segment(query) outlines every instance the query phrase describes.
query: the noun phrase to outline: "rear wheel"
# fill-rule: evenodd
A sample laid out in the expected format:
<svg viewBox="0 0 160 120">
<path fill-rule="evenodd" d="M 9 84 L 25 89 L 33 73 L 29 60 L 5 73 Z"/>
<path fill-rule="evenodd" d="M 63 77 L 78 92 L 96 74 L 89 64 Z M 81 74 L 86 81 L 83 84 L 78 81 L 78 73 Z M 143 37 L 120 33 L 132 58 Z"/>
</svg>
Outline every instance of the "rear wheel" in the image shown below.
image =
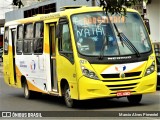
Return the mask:
<svg viewBox="0 0 160 120">
<path fill-rule="evenodd" d="M 71 98 L 71 97 L 69 85 L 67 85 L 69 84 L 65 85 L 64 90 L 64 98 L 66 105 L 66 106 L 72 108 L 70 107 L 75 107 L 76 102 L 77 101 Z"/>
<path fill-rule="evenodd" d="M 26 99 L 30 99 L 33 98 L 34 94 L 34 92 L 29 90 L 28 85 L 26 80 L 24 83 L 24 96 Z"/>
<path fill-rule="evenodd" d="M 135 105 L 140 103 L 141 99 L 142 99 L 142 95 L 130 95 L 132 96 L 127 96 L 127 98 L 130 103 Z"/>
</svg>

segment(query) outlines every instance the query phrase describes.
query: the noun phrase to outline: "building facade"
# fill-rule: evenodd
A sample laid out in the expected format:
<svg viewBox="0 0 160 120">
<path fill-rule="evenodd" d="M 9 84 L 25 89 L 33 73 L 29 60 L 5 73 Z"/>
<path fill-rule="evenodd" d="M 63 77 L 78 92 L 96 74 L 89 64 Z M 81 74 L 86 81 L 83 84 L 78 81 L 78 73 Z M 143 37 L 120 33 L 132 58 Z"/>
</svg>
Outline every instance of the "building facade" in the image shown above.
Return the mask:
<svg viewBox="0 0 160 120">
<path fill-rule="evenodd" d="M 5 21 L 9 21 L 13 20 L 27 17 L 32 16 L 38 11 L 38 14 L 40 14 L 42 10 L 39 9 L 47 10 L 46 8 L 50 8 L 47 5 L 52 4 L 50 7 L 51 10 L 51 6 L 52 8 L 51 12 L 60 11 L 60 7 L 64 6 L 73 5 L 84 5 L 91 6 L 92 4 L 91 0 L 88 2 L 85 0 L 76 0 L 78 1 L 70 0 L 21 0 L 24 5 L 24 7 L 20 9 L 12 5 L 12 0 L 8 0 L 4 1 L 5 0 L 0 0 L 0 3 L 4 3 L 2 4 L 0 4 L 1 8 L 3 6 L 2 12 L 0 14 L 0 19 L 4 19 L 5 17 Z M 160 42 L 160 34 L 156 32 L 160 31 L 160 0 L 150 0 L 150 2 L 151 3 L 147 4 L 147 13 L 146 15 L 150 22 L 151 35 L 150 35 L 153 42 Z M 9 12 L 4 15 L 5 11 L 6 13 L 7 11 L 11 11 L 13 12 Z M 45 6 L 44 8 L 40 8 L 41 6 Z M 96 2 L 96 5 L 98 5 L 98 2 Z M 56 4 L 54 6 L 53 2 L 54 3 Z M 7 7 L 4 6 L 6 5 Z M 14 8 L 14 12 L 13 10 Z M 29 10 L 31 11 L 28 11 Z"/>
<path fill-rule="evenodd" d="M 5 21 L 5 13 L 9 11 L 12 11 L 13 10 L 13 6 L 10 4 L 12 4 L 12 0 L 0 0 L 0 35 L 3 34 L 3 28 Z"/>
<path fill-rule="evenodd" d="M 152 1 L 151 3 L 147 5 L 147 18 L 149 19 L 150 23 L 151 35 L 150 35 L 153 42 L 160 42 L 160 0 L 152 0 Z"/>
<path fill-rule="evenodd" d="M 150 29 L 151 33 L 150 36 L 155 49 L 155 52 L 157 56 L 160 56 L 160 0 L 152 0 L 150 4 L 147 5 L 147 18 L 149 19 L 150 23 L 150 28 L 151 30 Z"/>
<path fill-rule="evenodd" d="M 31 16 L 35 15 L 33 14 L 34 12 L 38 14 L 44 13 L 46 13 L 60 11 L 60 8 L 64 6 L 82 5 L 84 5 L 91 6 L 91 1 L 87 2 L 86 0 L 76 0 L 78 1 L 70 0 L 40 0 L 40 2 L 39 2 L 36 0 L 32 0 L 34 2 L 31 2 L 31 0 L 25 0 L 21 0 L 24 5 L 24 7 L 20 9 L 12 11 L 13 12 L 9 12 L 5 14 L 5 20 L 8 21 L 24 18 L 27 16 Z M 49 9 L 49 12 L 48 11 Z M 38 10 L 38 13 L 37 12 Z"/>
</svg>

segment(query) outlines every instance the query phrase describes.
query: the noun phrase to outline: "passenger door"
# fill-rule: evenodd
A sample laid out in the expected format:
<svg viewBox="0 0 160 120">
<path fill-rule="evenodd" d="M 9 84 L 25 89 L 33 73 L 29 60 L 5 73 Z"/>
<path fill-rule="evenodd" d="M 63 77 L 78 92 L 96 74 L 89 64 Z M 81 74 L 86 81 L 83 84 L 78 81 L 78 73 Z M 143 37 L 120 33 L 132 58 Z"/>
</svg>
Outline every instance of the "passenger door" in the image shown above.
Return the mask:
<svg viewBox="0 0 160 120">
<path fill-rule="evenodd" d="M 11 57 L 12 61 L 12 66 L 10 67 L 14 70 L 11 71 L 13 71 L 12 74 L 13 82 L 11 83 L 16 84 L 17 83 L 16 76 L 16 72 L 15 59 L 15 47 L 16 33 L 16 29 L 14 28 L 12 29 L 11 30 L 11 37 L 12 47 L 12 51 L 11 55 L 12 53 Z"/>
<path fill-rule="evenodd" d="M 57 32 L 58 42 L 58 46 L 57 59 L 57 73 L 58 79 L 61 83 L 61 80 L 65 80 L 67 81 L 71 91 L 71 98 L 73 94 L 76 95 L 77 95 L 77 88 L 76 73 L 75 66 L 74 53 L 72 45 L 72 41 L 71 36 L 69 23 L 67 18 L 60 18 L 59 21 L 59 25 L 56 32 Z M 65 89 L 63 88 L 62 88 L 60 89 Z M 61 87 L 63 87 L 62 85 Z"/>
<path fill-rule="evenodd" d="M 56 61 L 57 63 L 56 56 L 56 44 L 55 33 L 56 23 L 54 22 L 47 22 L 44 27 L 45 31 L 44 30 L 45 34 L 44 38 L 45 40 L 45 44 L 44 48 L 45 52 L 45 66 L 47 81 L 47 91 L 50 93 L 54 94 L 58 94 L 59 91 L 58 90 L 57 72 L 56 69 L 57 71 L 57 66 Z"/>
<path fill-rule="evenodd" d="M 58 85 L 57 78 L 57 74 L 56 67 L 57 69 L 56 60 L 56 43 L 55 32 L 56 24 L 55 23 L 51 23 L 50 25 L 49 23 L 49 35 L 50 49 L 50 56 L 51 70 L 51 83 L 52 91 L 57 92 L 58 92 Z"/>
<path fill-rule="evenodd" d="M 4 42 L 4 59 L 3 57 L 4 61 L 4 73 L 5 81 L 9 84 L 15 86 L 17 82 L 16 79 L 16 74 L 15 59 L 15 45 L 16 33 L 16 29 L 15 27 L 13 28 L 6 27 L 5 29 Z"/>
</svg>

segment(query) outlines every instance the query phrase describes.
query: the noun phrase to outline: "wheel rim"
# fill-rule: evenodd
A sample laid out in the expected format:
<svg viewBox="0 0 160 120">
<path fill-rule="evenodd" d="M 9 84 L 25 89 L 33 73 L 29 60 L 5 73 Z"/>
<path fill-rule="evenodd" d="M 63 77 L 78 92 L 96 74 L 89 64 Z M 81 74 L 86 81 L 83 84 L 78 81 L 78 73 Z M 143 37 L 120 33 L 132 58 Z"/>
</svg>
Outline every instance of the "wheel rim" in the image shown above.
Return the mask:
<svg viewBox="0 0 160 120">
<path fill-rule="evenodd" d="M 68 88 L 65 93 L 65 101 L 68 107 L 72 107 L 73 103 L 73 102 L 72 98 L 71 100 L 70 89 Z"/>
<path fill-rule="evenodd" d="M 25 97 L 28 97 L 29 93 L 29 91 L 27 86 L 26 83 L 24 89 Z"/>
</svg>

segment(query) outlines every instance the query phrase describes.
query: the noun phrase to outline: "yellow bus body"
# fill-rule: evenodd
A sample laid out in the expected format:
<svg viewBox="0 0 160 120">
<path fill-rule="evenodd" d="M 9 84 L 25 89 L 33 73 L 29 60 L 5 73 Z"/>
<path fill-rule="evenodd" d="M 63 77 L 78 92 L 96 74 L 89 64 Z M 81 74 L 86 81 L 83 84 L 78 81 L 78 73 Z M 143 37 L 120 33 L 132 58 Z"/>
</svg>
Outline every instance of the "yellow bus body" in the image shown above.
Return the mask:
<svg viewBox="0 0 160 120">
<path fill-rule="evenodd" d="M 91 99 L 95 98 L 114 97 L 118 97 L 116 92 L 130 91 L 130 95 L 137 95 L 142 94 L 151 93 L 156 91 L 156 85 L 157 73 L 156 68 L 152 74 L 145 76 L 146 69 L 155 61 L 155 56 L 154 52 L 148 56 L 148 60 L 131 63 L 124 63 L 127 67 L 131 67 L 127 73 L 142 71 L 138 76 L 133 76 L 125 78 L 108 78 L 102 77 L 103 73 L 107 74 L 107 71 L 112 71 L 118 64 L 90 64 L 87 60 L 82 58 L 77 55 L 78 51 L 76 46 L 75 39 L 73 31 L 72 24 L 70 17 L 74 14 L 97 11 L 102 11 L 102 8 L 98 7 L 82 7 L 75 9 L 71 9 L 59 12 L 47 14 L 39 15 L 32 17 L 9 22 L 5 23 L 5 30 L 8 29 L 9 35 L 8 55 L 4 53 L 3 57 L 4 77 L 5 82 L 10 86 L 20 88 L 24 87 L 23 84 L 24 77 L 27 81 L 28 87 L 30 91 L 42 92 L 43 93 L 61 96 L 63 96 L 64 84 L 68 83 L 70 90 L 70 95 L 72 99 L 79 100 Z M 13 46 L 10 32 L 13 28 L 16 32 L 15 33 L 17 36 L 17 26 L 32 23 L 38 22 L 39 21 L 43 22 L 44 27 L 43 48 L 43 54 L 40 55 L 38 54 L 22 55 L 24 54 L 18 55 L 17 54 L 13 55 Z M 61 54 L 58 49 L 58 41 L 56 37 L 56 28 L 60 17 L 66 17 L 69 22 L 69 28 L 71 39 L 73 52 L 74 62 L 72 63 Z M 81 67 L 82 66 L 90 70 L 95 72 L 95 73 L 99 79 L 95 80 L 87 77 L 83 75 Z M 53 39 L 55 42 L 55 56 L 51 55 L 50 42 L 50 34 L 55 37 Z M 52 69 L 53 70 L 51 73 L 51 60 L 53 59 L 56 61 Z M 57 80 L 54 92 L 52 84 L 53 79 Z M 138 13 L 136 11 L 131 9 L 127 9 L 127 13 L 128 12 Z M 34 56 L 35 60 L 35 63 L 31 63 L 31 59 L 32 61 Z M 56 74 L 51 78 L 54 69 Z M 54 29 L 54 33 L 50 33 L 50 29 Z M 41 80 L 40 84 L 38 81 L 39 77 Z M 17 37 L 15 37 L 16 42 Z M 14 58 L 15 62 L 13 63 Z M 38 71 L 33 71 L 36 70 L 38 69 Z"/>
</svg>

